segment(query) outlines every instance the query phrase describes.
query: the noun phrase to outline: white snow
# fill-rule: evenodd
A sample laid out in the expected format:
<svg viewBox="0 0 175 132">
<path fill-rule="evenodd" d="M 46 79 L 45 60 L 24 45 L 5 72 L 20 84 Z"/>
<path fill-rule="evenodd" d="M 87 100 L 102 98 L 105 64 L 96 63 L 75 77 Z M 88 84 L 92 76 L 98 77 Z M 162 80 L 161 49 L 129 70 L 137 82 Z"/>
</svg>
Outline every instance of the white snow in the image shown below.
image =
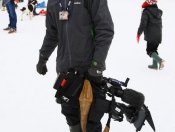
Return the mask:
<svg viewBox="0 0 175 132">
<path fill-rule="evenodd" d="M 0 132 L 68 132 L 69 128 L 66 123 L 65 117 L 61 113 L 60 105 L 56 104 L 54 96 L 56 91 L 52 88 L 56 77 L 56 50 L 54 51 L 47 64 L 48 70 L 46 76 L 39 75 L 36 71 L 36 65 L 38 61 L 39 53 L 45 33 L 45 16 L 37 16 L 32 19 L 34 20 L 29 20 L 27 16 L 24 16 L 24 21 L 20 21 L 21 13 L 19 9 L 27 3 L 27 0 L 23 3 L 19 3 L 19 8 L 16 10 L 18 19 L 17 26 L 17 34 L 9 34 L 1 29 L 7 27 L 9 20 L 8 15 L 6 11 L 0 11 Z M 158 4 L 159 8 L 163 10 L 163 40 L 158 50 L 160 55 L 165 61 L 165 69 L 156 71 L 148 69 L 147 66 L 152 63 L 152 59 L 146 55 L 146 43 L 143 39 L 143 34 L 141 37 L 140 44 L 137 44 L 136 39 L 137 30 L 140 22 L 141 10 L 141 4 L 145 1 L 141 0 L 126 0 L 122 1 L 114 0 L 108 0 L 108 4 L 110 9 L 115 26 L 115 35 L 106 61 L 107 69 L 104 73 L 104 76 L 108 77 L 112 77 L 124 82 L 127 77 L 131 78 L 127 87 L 143 93 L 146 99 L 145 103 L 150 110 L 154 121 L 157 132 L 174 132 L 175 128 L 174 122 L 175 116 L 174 98 L 175 78 L 175 72 L 174 68 L 175 64 L 175 45 L 175 20 L 174 18 L 175 14 L 174 10 L 175 4 L 175 0 L 159 0 Z M 117 122 L 111 121 L 111 132 L 135 132 L 134 126 L 125 120 L 122 122 Z M 144 132 L 151 132 L 152 130 L 148 123 L 146 122 L 141 131 Z M 103 126 L 104 129 L 108 116 L 107 114 L 106 114 L 102 120 Z M 116 101 L 121 101 L 118 97 Z M 36 10 L 39 12 L 40 8 Z"/>
</svg>

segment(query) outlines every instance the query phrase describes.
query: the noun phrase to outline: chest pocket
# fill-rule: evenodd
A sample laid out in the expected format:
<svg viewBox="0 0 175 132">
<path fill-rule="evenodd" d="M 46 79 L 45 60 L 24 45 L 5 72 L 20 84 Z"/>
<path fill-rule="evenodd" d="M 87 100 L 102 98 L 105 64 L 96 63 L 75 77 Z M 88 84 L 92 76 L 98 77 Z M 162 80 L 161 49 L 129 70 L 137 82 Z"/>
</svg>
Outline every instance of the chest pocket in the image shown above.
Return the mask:
<svg viewBox="0 0 175 132">
<path fill-rule="evenodd" d="M 72 7 L 73 5 L 73 12 L 79 11 L 83 12 L 81 11 L 86 10 L 87 12 L 87 10 L 84 5 L 84 0 L 73 0 Z"/>
<path fill-rule="evenodd" d="M 78 23 L 84 24 L 88 24 L 91 23 L 91 17 L 89 12 L 87 8 L 85 7 L 84 0 L 73 0 L 71 10 L 72 14 L 71 12 L 72 18 L 73 19 L 75 20 L 75 18 L 77 22 L 78 20 Z"/>
</svg>

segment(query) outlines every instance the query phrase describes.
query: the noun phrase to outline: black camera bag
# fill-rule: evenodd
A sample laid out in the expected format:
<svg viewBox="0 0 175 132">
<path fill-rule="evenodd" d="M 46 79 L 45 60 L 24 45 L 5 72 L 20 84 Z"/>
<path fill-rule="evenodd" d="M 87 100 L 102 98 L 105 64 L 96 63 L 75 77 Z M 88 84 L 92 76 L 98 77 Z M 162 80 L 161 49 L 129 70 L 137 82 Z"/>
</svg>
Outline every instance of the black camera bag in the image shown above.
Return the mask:
<svg viewBox="0 0 175 132">
<path fill-rule="evenodd" d="M 77 105 L 79 105 L 79 96 L 81 92 L 84 80 L 78 76 L 78 75 L 73 72 L 70 72 L 66 74 L 62 73 L 61 72 L 57 79 L 54 85 L 54 89 L 58 90 L 57 91 L 55 95 L 57 103 L 61 104 L 64 103 L 65 103 L 72 106 Z"/>
</svg>

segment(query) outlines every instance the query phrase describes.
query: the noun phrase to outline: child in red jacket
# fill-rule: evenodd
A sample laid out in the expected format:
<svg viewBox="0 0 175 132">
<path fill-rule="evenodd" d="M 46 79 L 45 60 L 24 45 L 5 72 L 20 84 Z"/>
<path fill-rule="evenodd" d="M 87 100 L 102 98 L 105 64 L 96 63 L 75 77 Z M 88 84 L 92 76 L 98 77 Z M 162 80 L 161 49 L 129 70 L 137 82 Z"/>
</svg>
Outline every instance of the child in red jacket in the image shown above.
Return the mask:
<svg viewBox="0 0 175 132">
<path fill-rule="evenodd" d="M 148 66 L 148 68 L 153 69 L 158 69 L 162 70 L 164 67 L 164 63 L 165 61 L 161 58 L 159 57 L 158 52 L 158 47 L 162 40 L 162 18 L 161 18 L 163 13 L 162 10 L 159 9 L 157 5 L 157 0 L 147 0 L 142 4 L 142 8 L 144 8 L 143 12 L 142 13 L 140 25 L 138 29 L 137 36 L 137 41 L 139 44 L 140 37 L 143 31 L 144 33 L 144 40 L 147 41 L 147 48 L 146 50 L 148 55 L 152 58 L 153 58 L 153 64 Z M 159 68 L 158 66 L 159 64 Z"/>
</svg>

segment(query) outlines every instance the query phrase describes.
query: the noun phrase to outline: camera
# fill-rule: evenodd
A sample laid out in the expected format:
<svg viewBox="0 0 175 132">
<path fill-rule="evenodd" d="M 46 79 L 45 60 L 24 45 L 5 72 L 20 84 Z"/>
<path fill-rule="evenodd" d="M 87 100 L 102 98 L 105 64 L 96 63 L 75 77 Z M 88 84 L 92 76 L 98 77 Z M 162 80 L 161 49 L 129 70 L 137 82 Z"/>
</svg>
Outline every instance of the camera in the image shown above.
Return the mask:
<svg viewBox="0 0 175 132">
<path fill-rule="evenodd" d="M 141 130 L 142 126 L 143 126 L 145 121 L 147 121 L 153 130 L 155 131 L 155 128 L 153 120 L 150 112 L 148 108 L 144 103 L 144 100 L 145 98 L 143 94 L 139 92 L 132 89 L 127 89 L 129 88 L 124 89 L 121 87 L 127 87 L 128 81 L 129 83 L 129 78 L 127 78 L 125 82 L 122 82 L 116 79 L 103 77 L 103 80 L 101 88 L 104 92 L 105 91 L 108 96 L 112 97 L 112 99 L 109 108 L 110 106 L 109 110 L 108 110 L 111 115 L 111 118 L 115 120 L 116 121 L 122 122 L 125 114 L 125 116 L 127 121 L 135 126 L 137 132 Z M 124 103 L 122 103 L 116 102 L 115 97 L 120 97 L 121 99 Z M 123 104 L 125 103 L 129 105 L 127 105 Z"/>
</svg>

